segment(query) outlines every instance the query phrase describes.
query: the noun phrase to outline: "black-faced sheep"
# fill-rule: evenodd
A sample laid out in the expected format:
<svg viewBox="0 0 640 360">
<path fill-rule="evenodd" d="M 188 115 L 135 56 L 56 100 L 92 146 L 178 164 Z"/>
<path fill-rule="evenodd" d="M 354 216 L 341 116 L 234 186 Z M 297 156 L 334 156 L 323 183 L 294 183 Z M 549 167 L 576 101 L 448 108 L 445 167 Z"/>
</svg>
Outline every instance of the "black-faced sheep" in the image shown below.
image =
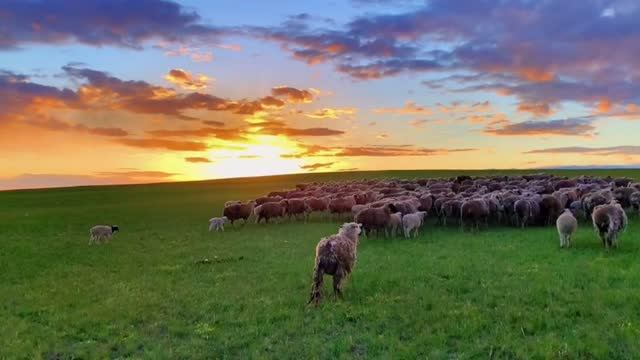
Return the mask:
<svg viewBox="0 0 640 360">
<path fill-rule="evenodd" d="M 573 236 L 577 229 L 578 223 L 576 219 L 573 215 L 570 209 L 565 209 L 563 213 L 559 216 L 556 222 L 556 225 L 560 240 L 560 247 L 569 247 Z"/>
<path fill-rule="evenodd" d="M 605 248 L 618 247 L 617 237 L 620 232 L 625 230 L 627 225 L 627 216 L 620 204 L 615 202 L 608 204 L 596 206 L 593 211 L 592 218 L 594 228 L 598 233 L 601 240 Z"/>
<path fill-rule="evenodd" d="M 356 223 L 344 223 L 337 234 L 322 238 L 316 247 L 315 264 L 313 274 L 313 283 L 309 303 L 313 302 L 317 305 L 321 301 L 323 280 L 325 274 L 333 276 L 333 289 L 336 296 L 342 297 L 342 284 L 344 280 L 354 269 L 357 259 L 357 254 L 358 238 L 361 231 L 361 225 Z"/>
</svg>

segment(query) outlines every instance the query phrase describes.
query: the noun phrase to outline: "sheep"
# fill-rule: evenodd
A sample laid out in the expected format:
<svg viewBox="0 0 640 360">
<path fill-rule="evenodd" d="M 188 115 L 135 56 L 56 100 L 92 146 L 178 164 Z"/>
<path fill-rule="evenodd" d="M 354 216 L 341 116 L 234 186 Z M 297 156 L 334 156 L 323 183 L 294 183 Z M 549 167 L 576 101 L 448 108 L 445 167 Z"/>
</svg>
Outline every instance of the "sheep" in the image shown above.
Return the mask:
<svg viewBox="0 0 640 360">
<path fill-rule="evenodd" d="M 250 217 L 253 212 L 256 205 L 256 201 L 250 201 L 246 203 L 234 204 L 230 205 L 224 208 L 223 212 L 223 216 L 227 217 L 228 221 L 234 226 L 234 222 L 241 219 L 246 223 Z"/>
<path fill-rule="evenodd" d="M 579 200 L 575 200 L 577 201 L 573 201 L 569 206 L 569 210 L 570 209 L 574 217 L 578 218 L 578 217 L 583 215 L 583 209 L 582 202 Z"/>
<path fill-rule="evenodd" d="M 460 213 L 460 222 L 461 228 L 464 232 L 465 223 L 471 221 L 471 227 L 472 231 L 475 229 L 479 231 L 481 221 L 487 224 L 487 223 L 490 212 L 489 208 L 487 205 L 487 203 L 480 199 L 473 199 L 464 202 L 461 206 Z"/>
<path fill-rule="evenodd" d="M 330 198 L 326 197 L 322 198 L 313 197 L 309 197 L 305 199 L 305 200 L 312 212 L 323 212 L 327 211 L 329 203 L 330 203 Z"/>
<path fill-rule="evenodd" d="M 606 250 L 612 247 L 618 247 L 617 239 L 619 232 L 626 230 L 628 220 L 625 212 L 621 205 L 617 202 L 613 202 L 608 204 L 596 206 L 593 211 L 592 218 L 594 228 L 597 232 Z"/>
<path fill-rule="evenodd" d="M 268 196 L 264 197 L 261 197 L 257 199 L 254 200 L 256 204 L 257 205 L 261 205 L 267 203 L 275 203 L 279 202 L 283 199 L 282 196 Z"/>
<path fill-rule="evenodd" d="M 529 199 L 520 199 L 515 202 L 514 207 L 514 211 L 516 219 L 516 224 L 522 228 L 522 229 L 526 228 L 529 222 L 533 220 L 532 203 Z"/>
<path fill-rule="evenodd" d="M 385 236 L 388 236 L 388 229 L 391 222 L 391 214 L 397 212 L 393 204 L 388 204 L 381 208 L 370 208 L 360 211 L 355 217 L 355 222 L 362 224 L 365 236 L 369 237 L 372 231 L 375 229 L 378 236 L 380 230 L 385 230 Z"/>
<path fill-rule="evenodd" d="M 613 195 L 614 199 L 618 201 L 621 205 L 623 208 L 627 208 L 631 206 L 631 200 L 630 198 L 632 194 L 637 191 L 633 188 L 629 187 L 621 187 L 613 190 Z"/>
<path fill-rule="evenodd" d="M 308 220 L 311 209 L 306 201 L 302 199 L 296 198 L 288 199 L 287 214 L 290 220 L 292 216 L 293 217 L 297 218 L 301 215 L 306 223 Z"/>
<path fill-rule="evenodd" d="M 272 217 L 277 219 L 282 217 L 286 214 L 287 210 L 288 200 L 282 200 L 279 202 L 272 202 L 264 203 L 258 206 L 254 210 L 254 214 L 256 219 L 255 222 L 257 225 L 263 218 L 265 221 L 267 224 Z"/>
<path fill-rule="evenodd" d="M 354 196 L 349 196 L 345 197 L 341 197 L 331 200 L 328 207 L 330 213 L 332 214 L 339 215 L 347 213 L 350 213 L 352 208 L 356 203 Z"/>
<path fill-rule="evenodd" d="M 237 204 L 241 204 L 243 202 L 235 200 L 229 200 L 231 201 L 227 201 L 224 203 L 224 207 L 227 207 L 231 205 Z"/>
<path fill-rule="evenodd" d="M 359 235 L 363 229 L 361 224 L 351 222 L 343 224 L 337 234 L 326 237 L 320 240 L 316 247 L 315 263 L 313 273 L 313 281 L 310 298 L 308 304 L 314 302 L 316 306 L 321 301 L 323 280 L 325 274 L 333 276 L 333 290 L 336 297 L 342 297 L 342 284 L 344 280 L 354 269 L 357 259 L 357 248 L 359 240 Z"/>
<path fill-rule="evenodd" d="M 355 205 L 351 208 L 351 212 L 354 216 L 358 214 L 361 211 L 370 207 L 367 205 L 357 205 L 359 204 Z"/>
<path fill-rule="evenodd" d="M 555 197 L 551 195 L 544 195 L 540 203 L 540 208 L 542 217 L 545 221 L 545 225 L 551 225 L 556 221 L 558 216 L 560 215 L 564 208 L 563 204 Z"/>
<path fill-rule="evenodd" d="M 405 215 L 402 218 L 403 231 L 405 238 L 411 237 L 412 231 L 415 238 L 418 234 L 419 228 L 423 225 L 425 216 L 428 214 L 423 211 L 419 212 Z"/>
<path fill-rule="evenodd" d="M 99 243 L 104 241 L 108 241 L 114 233 L 119 232 L 119 227 L 116 225 L 95 225 L 90 230 L 90 234 L 89 245 L 95 243 Z"/>
<path fill-rule="evenodd" d="M 560 247 L 562 248 L 570 246 L 571 240 L 578 227 L 578 223 L 576 219 L 570 209 L 565 209 L 563 213 L 560 215 L 556 221 L 556 225 L 557 229 L 560 239 Z"/>
<path fill-rule="evenodd" d="M 637 191 L 630 195 L 630 201 L 633 209 L 640 214 L 640 191 Z"/>
<path fill-rule="evenodd" d="M 216 217 L 209 219 L 209 231 L 217 231 L 221 230 L 224 231 L 224 226 L 225 222 L 229 219 L 225 216 L 221 217 Z"/>
<path fill-rule="evenodd" d="M 401 230 L 402 228 L 402 220 L 403 216 L 401 212 L 397 212 L 392 214 L 391 214 L 389 226 L 391 231 L 391 235 L 396 237 Z"/>
</svg>

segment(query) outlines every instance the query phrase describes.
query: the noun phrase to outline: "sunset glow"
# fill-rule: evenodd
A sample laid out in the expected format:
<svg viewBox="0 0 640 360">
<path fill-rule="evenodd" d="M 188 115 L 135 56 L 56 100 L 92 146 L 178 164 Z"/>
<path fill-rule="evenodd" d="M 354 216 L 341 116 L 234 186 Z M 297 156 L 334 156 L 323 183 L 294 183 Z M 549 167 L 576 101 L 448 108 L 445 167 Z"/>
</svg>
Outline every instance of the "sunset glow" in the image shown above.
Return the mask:
<svg viewBox="0 0 640 360">
<path fill-rule="evenodd" d="M 640 165 L 637 135 L 640 131 L 640 77 L 634 45 L 640 40 L 640 3 L 619 1 L 486 2 L 479 6 L 460 0 L 398 1 L 318 1 L 303 3 L 250 1 L 242 6 L 196 0 L 147 0 L 128 7 L 124 1 L 92 0 L 81 6 L 70 0 L 0 2 L 0 19 L 13 18 L 0 29 L 0 189 L 91 184 L 177 181 L 323 171 L 397 169 L 436 169 L 537 168 L 582 165 Z"/>
</svg>

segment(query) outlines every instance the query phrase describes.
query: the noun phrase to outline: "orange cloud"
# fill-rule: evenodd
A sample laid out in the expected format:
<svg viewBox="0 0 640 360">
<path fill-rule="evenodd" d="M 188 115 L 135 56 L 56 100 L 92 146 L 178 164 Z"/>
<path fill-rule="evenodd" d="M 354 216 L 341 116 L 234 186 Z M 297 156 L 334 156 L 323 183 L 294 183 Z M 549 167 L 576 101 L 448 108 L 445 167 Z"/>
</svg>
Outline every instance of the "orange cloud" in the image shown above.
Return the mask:
<svg viewBox="0 0 640 360">
<path fill-rule="evenodd" d="M 301 165 L 300 168 L 304 170 L 314 171 L 323 168 L 327 168 L 332 166 L 336 162 L 329 162 L 327 163 L 316 163 L 305 165 Z"/>
<path fill-rule="evenodd" d="M 128 146 L 133 147 L 151 149 L 161 149 L 177 151 L 204 151 L 209 148 L 207 144 L 201 142 L 185 141 L 175 141 L 163 139 L 135 139 L 125 138 L 117 141 L 117 143 Z"/>
<path fill-rule="evenodd" d="M 305 90 L 301 90 L 291 87 L 285 86 L 273 87 L 271 91 L 273 97 L 286 97 L 289 102 L 294 103 L 311 103 L 313 100 L 313 94 L 309 91 Z"/>
<path fill-rule="evenodd" d="M 400 108 L 384 108 L 374 109 L 374 113 L 395 113 L 399 114 L 420 115 L 432 115 L 433 111 L 425 107 L 416 105 L 414 101 L 407 101 L 404 107 Z"/>
<path fill-rule="evenodd" d="M 527 112 L 539 117 L 552 115 L 555 112 L 551 108 L 548 103 L 538 102 L 531 102 L 523 101 L 518 104 L 517 110 L 520 112 Z"/>
<path fill-rule="evenodd" d="M 186 90 L 202 90 L 207 88 L 210 79 L 206 76 L 201 74 L 194 76 L 188 71 L 181 69 L 171 69 L 165 78 L 168 82 L 175 84 Z"/>
<path fill-rule="evenodd" d="M 353 108 L 345 108 L 341 109 L 337 108 L 324 108 L 309 114 L 304 115 L 311 118 L 320 119 L 338 119 L 344 115 L 352 115 L 356 113 L 357 109 Z"/>
<path fill-rule="evenodd" d="M 600 113 L 604 113 L 609 112 L 612 108 L 612 104 L 610 100 L 606 98 L 603 98 L 599 101 L 598 106 L 596 111 Z"/>
<path fill-rule="evenodd" d="M 185 160 L 186 162 L 193 163 L 211 163 L 213 162 L 209 159 L 204 157 L 186 157 Z"/>
</svg>

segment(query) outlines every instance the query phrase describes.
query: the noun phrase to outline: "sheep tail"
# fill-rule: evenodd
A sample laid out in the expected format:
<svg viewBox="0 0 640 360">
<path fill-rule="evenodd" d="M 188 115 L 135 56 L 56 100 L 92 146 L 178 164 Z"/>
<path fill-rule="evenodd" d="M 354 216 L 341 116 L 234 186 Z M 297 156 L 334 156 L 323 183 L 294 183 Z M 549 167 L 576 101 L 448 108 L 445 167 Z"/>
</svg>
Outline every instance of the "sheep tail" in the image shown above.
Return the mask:
<svg viewBox="0 0 640 360">
<path fill-rule="evenodd" d="M 307 304 L 314 303 L 317 305 L 320 301 L 321 297 L 321 292 L 323 284 L 324 268 L 319 261 L 314 268 L 313 278 L 313 282 L 311 291 L 310 298 Z"/>
</svg>

